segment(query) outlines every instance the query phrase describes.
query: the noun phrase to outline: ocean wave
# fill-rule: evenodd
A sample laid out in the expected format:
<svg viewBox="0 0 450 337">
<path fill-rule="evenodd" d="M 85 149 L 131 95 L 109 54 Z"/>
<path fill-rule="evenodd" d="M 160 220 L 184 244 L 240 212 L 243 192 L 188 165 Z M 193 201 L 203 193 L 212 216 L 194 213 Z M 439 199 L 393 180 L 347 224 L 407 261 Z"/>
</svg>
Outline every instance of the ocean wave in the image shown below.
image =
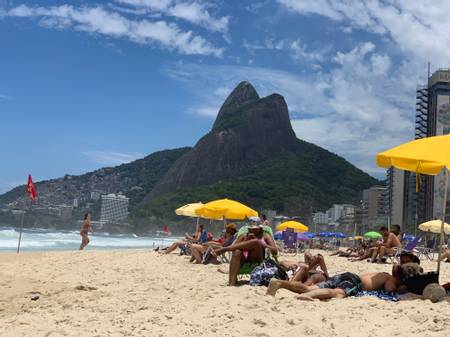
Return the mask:
<svg viewBox="0 0 450 337">
<path fill-rule="evenodd" d="M 21 247 L 24 250 L 40 251 L 55 250 L 74 250 L 78 249 L 81 241 L 80 235 L 78 231 L 62 231 L 42 230 L 28 229 L 23 232 Z M 114 235 L 102 233 L 96 233 L 90 236 L 91 241 L 88 247 L 95 249 L 114 249 L 137 248 L 152 248 L 156 246 L 168 246 L 178 238 L 141 237 L 133 233 L 127 234 Z M 0 251 L 12 251 L 16 249 L 19 235 L 18 230 L 11 228 L 0 229 Z"/>
</svg>

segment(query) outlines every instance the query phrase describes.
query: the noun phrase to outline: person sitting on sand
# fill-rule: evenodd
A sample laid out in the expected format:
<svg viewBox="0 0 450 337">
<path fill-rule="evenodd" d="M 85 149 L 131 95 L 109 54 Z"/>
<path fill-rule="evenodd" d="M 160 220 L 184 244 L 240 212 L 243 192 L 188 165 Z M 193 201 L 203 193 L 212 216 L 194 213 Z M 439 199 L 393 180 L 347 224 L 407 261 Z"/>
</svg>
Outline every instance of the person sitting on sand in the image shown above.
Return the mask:
<svg viewBox="0 0 450 337">
<path fill-rule="evenodd" d="M 281 261 L 280 263 L 281 267 L 287 271 L 292 270 L 294 274 L 290 281 L 299 281 L 307 285 L 312 285 L 324 281 L 329 277 L 327 268 L 323 257 L 320 253 L 314 256 L 307 252 L 304 255 L 304 263 L 300 262 L 297 263 L 292 261 Z M 316 269 L 320 266 L 320 270 Z"/>
<path fill-rule="evenodd" d="M 89 229 L 92 233 L 91 222 L 91 217 L 89 213 L 86 213 L 84 217 L 84 222 L 82 227 L 80 231 L 80 234 L 82 238 L 82 241 L 80 245 L 79 250 L 83 250 L 89 243 L 90 241 L 88 235 Z"/>
<path fill-rule="evenodd" d="M 195 234 L 193 235 L 192 236 L 186 233 L 185 238 L 179 241 L 175 242 L 165 250 L 164 254 L 169 254 L 174 251 L 178 248 L 182 249 L 184 247 L 189 243 L 194 242 L 198 242 L 202 241 L 202 234 L 204 237 L 204 225 L 200 224 Z"/>
<path fill-rule="evenodd" d="M 263 226 L 255 223 L 247 227 L 247 234 L 239 236 L 233 244 L 229 246 L 216 249 L 212 251 L 213 255 L 218 256 L 226 252 L 232 252 L 232 257 L 230 261 L 229 272 L 229 286 L 236 286 L 237 282 L 237 278 L 241 265 L 247 262 L 253 262 L 258 263 L 263 261 L 265 256 L 265 250 L 266 248 L 270 250 L 271 254 L 277 255 L 278 249 L 272 236 L 265 231 Z"/>
<path fill-rule="evenodd" d="M 235 235 L 237 231 L 235 223 L 230 223 L 226 225 L 226 229 L 224 235 L 218 240 L 214 240 L 200 244 L 193 243 L 189 247 L 191 251 L 191 258 L 190 262 L 200 263 L 205 262 L 203 258 L 206 251 L 210 248 L 215 248 L 226 247 L 232 244 L 235 239 Z"/>
<path fill-rule="evenodd" d="M 343 298 L 356 295 L 359 291 L 371 291 L 383 289 L 388 292 L 394 292 L 401 283 L 402 277 L 402 269 L 399 265 L 395 271 L 394 276 L 384 272 L 365 273 L 360 275 L 348 272 L 336 275 L 321 283 L 311 285 L 307 285 L 301 282 L 287 281 L 272 279 L 269 284 L 266 294 L 274 296 L 279 289 L 286 289 L 294 292 L 300 294 L 297 298 L 301 300 L 325 300 L 333 298 Z"/>
</svg>

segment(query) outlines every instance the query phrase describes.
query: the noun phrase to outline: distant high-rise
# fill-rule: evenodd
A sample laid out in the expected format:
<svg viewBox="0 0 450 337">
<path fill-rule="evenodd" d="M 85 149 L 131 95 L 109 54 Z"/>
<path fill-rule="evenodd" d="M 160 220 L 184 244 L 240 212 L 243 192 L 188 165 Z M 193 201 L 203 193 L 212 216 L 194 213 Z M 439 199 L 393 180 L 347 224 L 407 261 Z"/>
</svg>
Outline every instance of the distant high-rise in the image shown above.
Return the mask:
<svg viewBox="0 0 450 337">
<path fill-rule="evenodd" d="M 390 213 L 393 225 L 395 222 L 403 227 L 408 226 L 412 228 L 425 221 L 436 218 L 442 217 L 442 208 L 444 193 L 444 178 L 442 174 L 435 177 L 423 175 L 416 176 L 414 173 L 404 172 L 404 180 L 398 179 L 390 179 L 389 192 L 391 196 L 396 193 L 399 194 L 401 190 L 404 198 L 391 198 Z M 417 87 L 416 94 L 416 108 L 414 138 L 417 139 L 439 135 L 445 135 L 450 133 L 450 69 L 437 69 L 428 79 L 428 85 Z M 398 170 L 389 171 L 395 175 Z"/>
<path fill-rule="evenodd" d="M 128 216 L 129 199 L 123 195 L 109 194 L 107 195 L 101 195 L 101 207 L 100 222 L 122 222 L 126 220 Z"/>
<path fill-rule="evenodd" d="M 363 226 L 368 229 L 373 227 L 387 224 L 387 211 L 386 196 L 388 189 L 384 186 L 374 186 L 370 188 L 363 190 L 362 209 L 363 207 L 362 222 Z"/>
</svg>

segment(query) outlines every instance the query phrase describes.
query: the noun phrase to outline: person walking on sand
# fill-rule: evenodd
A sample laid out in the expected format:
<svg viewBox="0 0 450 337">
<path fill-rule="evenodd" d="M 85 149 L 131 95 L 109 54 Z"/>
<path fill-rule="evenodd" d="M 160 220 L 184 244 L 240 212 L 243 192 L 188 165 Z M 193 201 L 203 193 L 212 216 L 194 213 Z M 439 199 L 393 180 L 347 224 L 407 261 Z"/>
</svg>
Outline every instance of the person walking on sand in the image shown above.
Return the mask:
<svg viewBox="0 0 450 337">
<path fill-rule="evenodd" d="M 80 234 L 82 238 L 82 241 L 79 250 L 83 250 L 85 248 L 84 247 L 88 245 L 90 241 L 88 235 L 89 230 L 91 230 L 92 233 L 91 224 L 91 218 L 89 213 L 86 213 L 84 217 L 84 222 L 82 227 L 80 231 Z"/>
</svg>

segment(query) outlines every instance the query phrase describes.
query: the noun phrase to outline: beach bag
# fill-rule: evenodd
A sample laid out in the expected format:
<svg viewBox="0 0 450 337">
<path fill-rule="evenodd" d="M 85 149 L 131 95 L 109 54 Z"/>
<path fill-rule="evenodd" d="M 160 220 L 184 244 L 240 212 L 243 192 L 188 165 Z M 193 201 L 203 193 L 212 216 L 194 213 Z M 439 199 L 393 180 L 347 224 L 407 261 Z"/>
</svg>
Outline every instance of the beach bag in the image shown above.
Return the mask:
<svg viewBox="0 0 450 337">
<path fill-rule="evenodd" d="M 254 268 L 250 275 L 250 286 L 267 286 L 272 278 L 283 280 L 288 280 L 288 276 L 286 272 L 280 267 L 278 263 L 273 260 L 269 258 L 265 260 L 258 266 Z"/>
<path fill-rule="evenodd" d="M 427 273 L 420 274 L 412 276 L 411 276 L 405 279 L 405 284 L 409 292 L 420 295 L 422 295 L 424 289 L 428 284 L 435 283 L 439 283 L 439 274 L 436 272 L 429 272 Z"/>
</svg>

